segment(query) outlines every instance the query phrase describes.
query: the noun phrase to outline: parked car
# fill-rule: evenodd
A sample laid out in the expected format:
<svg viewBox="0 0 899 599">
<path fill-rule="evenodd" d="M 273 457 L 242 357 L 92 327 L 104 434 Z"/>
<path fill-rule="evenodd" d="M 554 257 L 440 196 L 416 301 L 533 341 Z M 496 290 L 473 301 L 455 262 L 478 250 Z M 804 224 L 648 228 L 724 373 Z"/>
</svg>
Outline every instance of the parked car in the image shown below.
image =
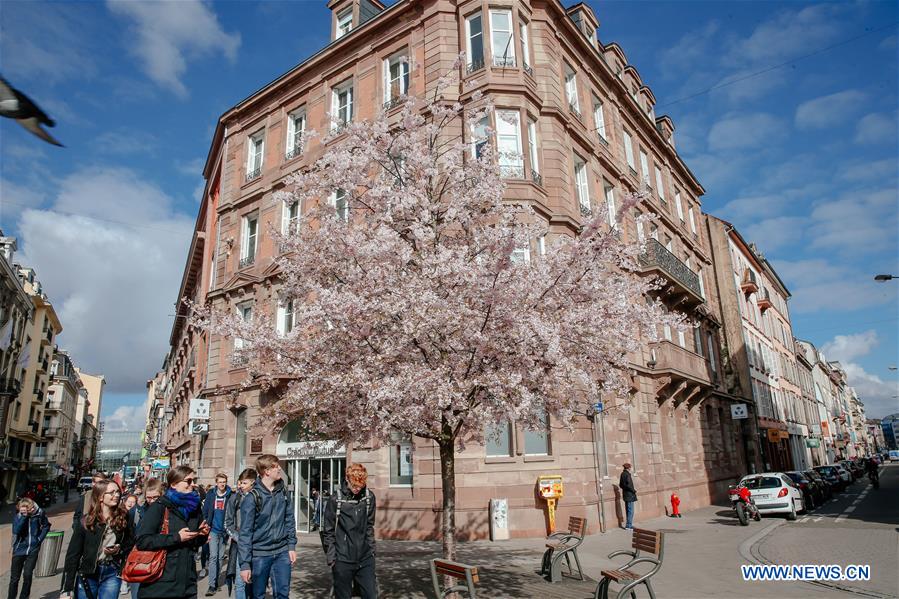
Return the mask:
<svg viewBox="0 0 899 599">
<path fill-rule="evenodd" d="M 852 475 L 854 480 L 861 478 L 864 473 L 864 469 L 856 458 L 852 460 L 844 460 L 843 463 L 846 468 L 847 466 Z"/>
<path fill-rule="evenodd" d="M 821 502 L 822 503 L 832 498 L 833 492 L 832 486 L 824 479 L 820 473 L 813 469 L 802 472 L 817 485 Z"/>
<path fill-rule="evenodd" d="M 890 462 L 899 461 L 899 450 L 890 450 L 888 454 L 888 455 Z"/>
<path fill-rule="evenodd" d="M 843 478 L 840 473 L 840 470 L 834 465 L 823 465 L 814 468 L 831 487 L 833 492 L 838 492 L 844 490 L 848 483 Z"/>
<path fill-rule="evenodd" d="M 816 483 L 813 483 L 803 472 L 797 471 L 790 471 L 785 473 L 802 492 L 804 504 L 803 512 L 813 509 L 823 501 Z"/>
<path fill-rule="evenodd" d="M 846 487 L 850 486 L 854 481 L 851 473 L 846 467 L 839 463 L 835 464 L 834 465 L 839 475 L 844 482 Z"/>
<path fill-rule="evenodd" d="M 762 514 L 786 514 L 787 520 L 795 520 L 798 513 L 805 511 L 802 490 L 793 483 L 792 479 L 785 474 L 778 472 L 765 473 L 748 475 L 741 479 L 740 484 L 748 488 L 751 492 L 751 498 Z"/>
<path fill-rule="evenodd" d="M 79 478 L 78 487 L 78 491 L 81 492 L 86 491 L 92 488 L 92 479 L 93 478 L 90 476 Z"/>
</svg>

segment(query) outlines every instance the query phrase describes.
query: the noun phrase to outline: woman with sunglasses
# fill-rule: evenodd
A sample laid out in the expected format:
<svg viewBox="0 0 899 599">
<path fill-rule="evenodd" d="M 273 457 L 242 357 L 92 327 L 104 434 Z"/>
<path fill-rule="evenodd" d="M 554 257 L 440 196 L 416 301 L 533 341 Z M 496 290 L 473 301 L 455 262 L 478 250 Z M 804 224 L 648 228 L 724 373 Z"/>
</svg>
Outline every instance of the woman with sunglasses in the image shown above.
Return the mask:
<svg viewBox="0 0 899 599">
<path fill-rule="evenodd" d="M 74 590 L 78 599 L 117 599 L 121 583 L 120 574 L 126 557 L 133 545 L 133 536 L 128 523 L 127 514 L 120 502 L 121 490 L 115 481 L 104 481 L 93 486 L 89 512 L 75 524 L 73 535 L 66 554 L 63 581 L 63 597 L 71 597 Z"/>
<path fill-rule="evenodd" d="M 147 508 L 138 526 L 136 544 L 139 550 L 150 551 L 163 550 L 167 551 L 164 570 L 160 578 L 152 582 L 141 583 L 138 592 L 138 599 L 179 599 L 197 597 L 197 574 L 194 556 L 197 549 L 208 541 L 209 525 L 201 520 L 200 497 L 196 490 L 196 473 L 190 467 L 182 465 L 170 470 L 167 475 L 168 489 L 165 494 Z M 168 521 L 168 534 L 161 533 L 166 517 Z"/>
</svg>

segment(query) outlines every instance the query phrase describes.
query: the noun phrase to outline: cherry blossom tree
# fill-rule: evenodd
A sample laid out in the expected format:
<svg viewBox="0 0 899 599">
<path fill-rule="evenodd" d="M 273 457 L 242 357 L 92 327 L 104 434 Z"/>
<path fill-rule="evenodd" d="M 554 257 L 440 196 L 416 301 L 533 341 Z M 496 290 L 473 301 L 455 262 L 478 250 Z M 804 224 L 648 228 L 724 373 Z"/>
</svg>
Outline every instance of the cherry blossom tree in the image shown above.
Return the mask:
<svg viewBox="0 0 899 599">
<path fill-rule="evenodd" d="M 239 359 L 246 360 L 254 384 L 270 385 L 287 380 L 267 422 L 280 425 L 300 417 L 307 429 L 351 443 L 386 441 L 399 432 L 427 439 L 439 448 L 442 489 L 442 537 L 444 558 L 455 559 L 455 452 L 462 444 L 482 442 L 491 426 L 508 419 L 533 430 L 544 429 L 547 416 L 566 426 L 601 396 L 625 403 L 631 391 L 627 356 L 655 338 L 660 325 L 681 323 L 651 296 L 657 284 L 638 274 L 639 244 L 629 244 L 599 216 L 585 223 L 577 235 L 560 235 L 543 243 L 548 227 L 528 203 L 506 198 L 497 154 L 490 143 L 473 143 L 469 133 L 493 109 L 488 99 L 475 95 L 465 106 L 445 97 L 460 86 L 454 77 L 444 77 L 426 101 L 408 97 L 398 115 L 382 114 L 374 121 L 354 122 L 327 134 L 328 149 L 309 170 L 292 175 L 277 198 L 303 207 L 302 223 L 281 238 L 279 301 L 293 314 L 293 327 L 277 327 L 268 316 L 248 324 L 229 314 L 199 311 L 198 324 L 220 334 L 243 339 Z M 640 199 L 633 195 L 622 202 L 621 214 Z"/>
</svg>

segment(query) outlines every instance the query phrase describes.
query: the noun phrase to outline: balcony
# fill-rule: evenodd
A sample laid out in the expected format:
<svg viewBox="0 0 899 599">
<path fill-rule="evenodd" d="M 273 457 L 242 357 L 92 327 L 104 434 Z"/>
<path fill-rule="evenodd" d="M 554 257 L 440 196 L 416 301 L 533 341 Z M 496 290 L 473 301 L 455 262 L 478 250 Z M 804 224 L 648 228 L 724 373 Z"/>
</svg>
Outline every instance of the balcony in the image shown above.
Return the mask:
<svg viewBox="0 0 899 599">
<path fill-rule="evenodd" d="M 534 183 L 540 186 L 542 186 L 543 182 L 542 180 L 542 176 L 539 172 L 532 170 L 531 173 L 531 178 Z"/>
<path fill-rule="evenodd" d="M 760 310 L 763 313 L 773 306 L 768 289 L 764 288 L 760 296 L 757 300 L 757 303 Z"/>
<path fill-rule="evenodd" d="M 249 255 L 244 257 L 240 258 L 239 263 L 239 268 L 242 269 L 250 266 L 254 264 L 255 259 L 255 255 Z"/>
<path fill-rule="evenodd" d="M 573 102 L 569 102 L 569 110 L 572 114 L 572 115 L 576 117 L 578 121 L 583 121 L 582 115 L 579 109 Z"/>
<path fill-rule="evenodd" d="M 468 64 L 466 70 L 466 74 L 471 74 L 478 71 L 482 70 L 485 66 L 483 58 L 478 60 L 474 60 Z"/>
<path fill-rule="evenodd" d="M 41 345 L 47 345 L 52 343 L 53 334 L 52 330 L 48 328 L 44 330 L 45 335 L 40 338 Z"/>
<path fill-rule="evenodd" d="M 675 408 L 686 401 L 688 408 L 696 407 L 707 396 L 713 384 L 707 359 L 667 340 L 651 345 L 650 357 L 646 365 L 650 370 L 656 384 L 656 398 L 661 403 L 671 400 Z"/>
<path fill-rule="evenodd" d="M 757 292 L 759 288 L 755 273 L 750 269 L 747 268 L 744 272 L 743 278 L 741 284 L 741 290 L 747 295 Z"/>
<path fill-rule="evenodd" d="M 48 439 L 57 437 L 61 431 L 61 427 L 46 427 L 41 434 L 43 437 Z"/>
<path fill-rule="evenodd" d="M 500 173 L 502 178 L 509 179 L 524 179 L 524 169 L 523 164 L 510 164 L 500 165 Z"/>
<path fill-rule="evenodd" d="M 32 455 L 29 461 L 33 464 L 47 464 L 53 460 L 50 455 L 44 454 L 42 455 Z"/>
<path fill-rule="evenodd" d="M 529 64 L 525 63 L 523 65 L 523 69 L 526 74 L 533 78 L 534 77 L 534 73 L 533 69 Z"/>
<path fill-rule="evenodd" d="M 580 199 L 579 202 L 579 210 L 581 215 L 585 218 L 591 218 L 593 213 L 592 208 L 592 201 L 588 199 Z"/>
<path fill-rule="evenodd" d="M 402 95 L 397 95 L 392 97 L 387 101 L 383 103 L 383 109 L 385 112 L 402 105 L 406 97 Z"/>
<path fill-rule="evenodd" d="M 514 68 L 516 65 L 515 58 L 506 56 L 493 56 L 492 63 L 494 67 L 507 68 Z"/>
<path fill-rule="evenodd" d="M 260 177 L 262 173 L 262 169 L 263 168 L 259 167 L 251 171 L 248 171 L 245 176 L 245 183 L 252 181 Z"/>
<path fill-rule="evenodd" d="M 656 274 L 666 281 L 665 292 L 680 302 L 697 305 L 704 302 L 699 281 L 699 276 L 655 239 L 648 239 L 644 252 L 639 259 L 643 272 Z"/>
<path fill-rule="evenodd" d="M 285 153 L 285 160 L 291 160 L 302 155 L 303 151 L 303 143 L 297 143 L 290 150 Z"/>
</svg>

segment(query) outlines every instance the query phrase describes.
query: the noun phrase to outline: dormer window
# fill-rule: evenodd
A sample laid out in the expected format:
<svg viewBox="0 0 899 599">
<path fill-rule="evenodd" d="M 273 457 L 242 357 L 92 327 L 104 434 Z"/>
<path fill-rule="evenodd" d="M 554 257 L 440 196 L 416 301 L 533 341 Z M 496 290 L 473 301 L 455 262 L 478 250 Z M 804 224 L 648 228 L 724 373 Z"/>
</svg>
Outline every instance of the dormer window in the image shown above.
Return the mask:
<svg viewBox="0 0 899 599">
<path fill-rule="evenodd" d="M 336 15 L 337 17 L 335 40 L 345 35 L 351 31 L 352 27 L 353 12 L 351 7 Z"/>
</svg>

